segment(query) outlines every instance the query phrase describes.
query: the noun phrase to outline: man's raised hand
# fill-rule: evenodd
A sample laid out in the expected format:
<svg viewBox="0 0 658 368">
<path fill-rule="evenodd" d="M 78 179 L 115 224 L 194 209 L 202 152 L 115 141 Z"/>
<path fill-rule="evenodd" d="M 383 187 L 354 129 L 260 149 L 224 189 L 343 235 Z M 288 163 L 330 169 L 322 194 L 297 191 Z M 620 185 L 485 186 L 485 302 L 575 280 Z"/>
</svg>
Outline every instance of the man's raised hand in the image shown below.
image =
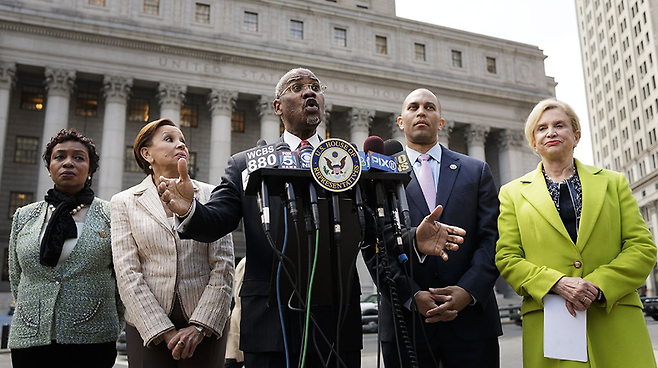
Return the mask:
<svg viewBox="0 0 658 368">
<path fill-rule="evenodd" d="M 416 230 L 416 236 L 417 248 L 419 252 L 429 255 L 433 255 L 440 256 L 444 261 L 449 259 L 446 250 L 455 251 L 459 249 L 459 244 L 463 244 L 463 237 L 466 233 L 464 229 L 454 226 L 446 225 L 436 221 L 443 211 L 443 207 L 439 204 L 430 215 L 426 216 Z"/>
<path fill-rule="evenodd" d="M 191 180 L 188 174 L 187 163 L 186 159 L 182 158 L 178 160 L 178 166 L 179 178 L 166 178 L 162 176 L 159 177 L 158 192 L 162 200 L 169 208 L 173 212 L 180 216 L 186 214 L 190 208 L 194 199 L 194 188 Z"/>
</svg>

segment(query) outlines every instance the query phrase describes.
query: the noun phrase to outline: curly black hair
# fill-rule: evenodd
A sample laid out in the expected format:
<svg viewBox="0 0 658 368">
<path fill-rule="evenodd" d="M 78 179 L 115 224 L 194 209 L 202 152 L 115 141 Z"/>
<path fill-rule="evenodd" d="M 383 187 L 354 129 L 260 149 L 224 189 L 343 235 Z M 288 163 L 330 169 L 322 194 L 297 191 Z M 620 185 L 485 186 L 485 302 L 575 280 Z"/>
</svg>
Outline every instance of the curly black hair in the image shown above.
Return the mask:
<svg viewBox="0 0 658 368">
<path fill-rule="evenodd" d="M 42 157 L 45 163 L 46 168 L 49 169 L 52 152 L 56 145 L 68 141 L 74 141 L 82 143 L 87 148 L 89 157 L 89 174 L 91 178 L 99 167 L 99 162 L 100 158 L 93 140 L 77 132 L 75 128 L 71 128 L 69 129 L 63 129 L 54 136 L 47 145 Z M 91 179 L 87 179 L 86 185 L 91 185 Z"/>
</svg>

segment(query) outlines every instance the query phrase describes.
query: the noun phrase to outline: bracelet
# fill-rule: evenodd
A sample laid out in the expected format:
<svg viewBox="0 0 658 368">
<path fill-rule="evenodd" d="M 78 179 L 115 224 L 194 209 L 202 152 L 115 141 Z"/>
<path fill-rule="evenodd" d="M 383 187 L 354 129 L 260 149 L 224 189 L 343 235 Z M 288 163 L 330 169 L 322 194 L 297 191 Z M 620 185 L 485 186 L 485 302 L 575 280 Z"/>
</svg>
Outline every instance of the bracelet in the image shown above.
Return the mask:
<svg viewBox="0 0 658 368">
<path fill-rule="evenodd" d="M 192 210 L 194 202 L 194 200 L 193 200 L 190 205 L 190 206 L 187 211 L 184 215 L 181 215 L 175 214 L 179 219 L 183 219 L 187 218 L 190 214 Z"/>
<path fill-rule="evenodd" d="M 204 337 L 206 337 L 206 334 L 203 328 L 197 325 L 191 325 Z"/>
</svg>

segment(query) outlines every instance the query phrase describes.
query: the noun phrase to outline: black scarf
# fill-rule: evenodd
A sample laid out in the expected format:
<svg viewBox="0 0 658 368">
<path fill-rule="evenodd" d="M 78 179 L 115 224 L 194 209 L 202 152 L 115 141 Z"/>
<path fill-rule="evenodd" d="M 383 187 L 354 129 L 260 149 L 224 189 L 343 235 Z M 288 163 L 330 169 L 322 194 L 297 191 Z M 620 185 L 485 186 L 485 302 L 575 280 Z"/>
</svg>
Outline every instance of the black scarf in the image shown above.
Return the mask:
<svg viewBox="0 0 658 368">
<path fill-rule="evenodd" d="M 77 228 L 70 211 L 74 209 L 81 204 L 90 205 L 94 198 L 94 191 L 86 184 L 81 191 L 74 195 L 70 195 L 54 187 L 48 191 L 45 197 L 45 201 L 55 207 L 50 219 L 46 227 L 40 247 L 40 263 L 45 266 L 55 267 L 61 254 L 65 239 L 77 238 Z"/>
</svg>

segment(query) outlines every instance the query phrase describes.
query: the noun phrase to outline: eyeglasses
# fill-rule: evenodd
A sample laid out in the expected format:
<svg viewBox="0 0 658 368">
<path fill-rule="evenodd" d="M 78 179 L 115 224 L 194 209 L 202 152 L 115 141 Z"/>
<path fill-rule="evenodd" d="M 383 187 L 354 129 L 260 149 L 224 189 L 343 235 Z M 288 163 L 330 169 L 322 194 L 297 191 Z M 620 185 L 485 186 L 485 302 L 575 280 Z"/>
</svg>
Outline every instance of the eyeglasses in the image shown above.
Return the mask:
<svg viewBox="0 0 658 368">
<path fill-rule="evenodd" d="M 321 85 L 316 82 L 306 84 L 300 83 L 295 83 L 291 84 L 283 90 L 279 97 L 286 93 L 289 90 L 295 93 L 300 93 L 307 88 L 308 88 L 315 93 L 323 94 L 327 87 L 326 85 Z"/>
</svg>

